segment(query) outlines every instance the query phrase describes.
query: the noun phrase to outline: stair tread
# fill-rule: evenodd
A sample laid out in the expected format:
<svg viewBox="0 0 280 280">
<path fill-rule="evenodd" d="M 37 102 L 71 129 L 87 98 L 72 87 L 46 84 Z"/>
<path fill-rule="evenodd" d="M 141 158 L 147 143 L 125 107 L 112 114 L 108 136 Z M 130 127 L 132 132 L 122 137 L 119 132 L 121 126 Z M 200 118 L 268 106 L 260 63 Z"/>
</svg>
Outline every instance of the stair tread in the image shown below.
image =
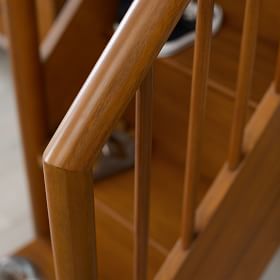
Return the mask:
<svg viewBox="0 0 280 280">
<path fill-rule="evenodd" d="M 96 220 L 97 253 L 98 259 L 98 273 L 99 279 L 108 280 L 120 279 L 127 280 L 132 279 L 133 257 L 133 243 L 131 231 L 117 222 L 97 207 L 95 212 Z M 34 240 L 17 251 L 15 255 L 24 257 L 30 260 L 37 267 L 39 271 L 46 280 L 55 280 L 54 266 L 50 240 L 41 238 L 39 238 Z M 149 255 L 150 259 L 148 273 L 148 279 L 152 279 L 165 259 L 166 255 L 150 246 Z"/>
<path fill-rule="evenodd" d="M 177 166 L 155 154 L 154 153 L 152 161 L 151 191 L 150 220 L 150 237 L 156 245 L 163 248 L 162 251 L 167 251 L 171 249 L 179 235 L 179 230 L 181 211 L 184 173 L 183 166 Z M 133 228 L 134 178 L 134 173 L 132 169 L 102 181 L 97 182 L 95 186 L 95 196 L 98 201 L 96 206 L 98 207 L 99 201 L 105 204 L 112 211 L 116 211 L 128 226 L 127 227 Z M 207 179 L 203 178 L 199 189 L 203 194 L 208 185 Z"/>
<path fill-rule="evenodd" d="M 213 37 L 210 61 L 209 81 L 220 87 L 234 91 L 236 86 L 236 82 L 238 70 L 241 36 L 240 31 L 232 27 L 225 22 L 220 32 Z M 253 81 L 253 86 L 251 99 L 258 102 L 266 91 L 272 80 L 274 75 L 275 62 L 277 53 L 277 44 L 263 39 L 259 37 L 256 52 L 256 60 Z M 186 73 L 191 74 L 192 69 L 194 48 L 191 47 L 184 50 L 178 54 L 169 58 L 162 59 L 162 63 L 164 63 L 180 69 Z"/>
<path fill-rule="evenodd" d="M 167 88 L 167 92 L 156 94 L 155 98 L 154 133 L 153 153 L 151 178 L 152 182 L 151 191 L 150 238 L 167 251 L 172 248 L 179 235 L 183 188 L 187 126 L 187 112 L 189 96 L 187 92 L 183 94 L 176 91 L 172 93 Z M 208 91 L 206 117 L 203 140 L 202 139 L 201 182 L 198 191 L 198 202 L 202 197 L 210 186 L 212 181 L 219 171 L 223 164 L 227 155 L 228 143 L 234 98 L 215 89 L 208 85 Z M 133 168 L 118 175 L 107 178 L 102 181 L 96 183 L 94 188 L 96 200 L 107 206 L 112 215 L 116 215 L 122 219 L 122 222 L 132 229 L 134 194 L 133 192 L 134 180 Z M 184 88 L 189 88 L 191 81 L 190 77 L 184 78 Z M 249 116 L 253 114 L 254 108 L 249 106 Z M 167 87 L 169 83 L 167 79 L 164 83 Z M 174 160 L 173 155 L 177 155 L 178 160 Z M 168 78 L 168 72 L 164 74 Z M 162 71 L 159 75 L 163 77 Z"/>
</svg>

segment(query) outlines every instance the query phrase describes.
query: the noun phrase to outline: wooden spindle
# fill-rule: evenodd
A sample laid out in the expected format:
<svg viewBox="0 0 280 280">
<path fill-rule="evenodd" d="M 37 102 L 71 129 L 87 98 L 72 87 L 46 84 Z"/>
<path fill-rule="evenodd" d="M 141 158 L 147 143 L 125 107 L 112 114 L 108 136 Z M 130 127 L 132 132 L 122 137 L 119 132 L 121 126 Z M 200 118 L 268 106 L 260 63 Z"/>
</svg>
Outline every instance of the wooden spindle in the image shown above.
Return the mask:
<svg viewBox="0 0 280 280">
<path fill-rule="evenodd" d="M 279 45 L 278 56 L 276 64 L 275 82 L 275 91 L 278 93 L 280 93 L 280 43 Z"/>
<path fill-rule="evenodd" d="M 4 14 L 6 18 L 6 24 L 9 37 L 9 48 L 11 53 L 15 86 L 17 104 L 26 165 L 31 198 L 35 229 L 38 235 L 49 235 L 49 227 L 46 200 L 43 172 L 39 162 L 48 139 L 48 128 L 46 118 L 46 108 L 44 100 L 44 90 L 42 68 L 39 56 L 39 47 L 37 30 L 35 5 L 34 1 L 26 0 L 7 0 L 3 2 Z"/>
<path fill-rule="evenodd" d="M 205 105 L 207 90 L 207 82 L 208 76 L 211 44 L 213 9 L 213 0 L 198 0 L 198 12 L 196 32 L 196 37 L 194 57 L 194 64 L 192 82 L 189 125 L 188 130 L 188 136 L 186 162 L 186 166 L 184 188 L 182 221 L 182 244 L 185 250 L 189 247 L 193 239 L 194 233 L 195 204 L 196 196 L 196 190 L 198 186 L 199 176 L 199 162 L 201 146 L 202 130 L 205 109 Z"/>
<path fill-rule="evenodd" d="M 153 71 L 152 68 L 144 80 L 139 90 L 136 95 L 136 126 L 135 171 L 135 212 L 134 261 L 134 279 L 143 280 L 147 279 L 148 261 L 148 251 L 149 229 L 149 209 L 150 187 L 151 158 L 152 142 L 152 111 L 153 106 L 152 102 L 153 96 Z"/>
<path fill-rule="evenodd" d="M 230 142 L 228 160 L 229 167 L 232 171 L 237 168 L 242 158 L 243 148 L 243 138 L 247 115 L 248 100 L 250 95 L 252 84 L 254 65 L 255 56 L 257 40 L 260 5 L 260 0 L 247 0 L 246 3 L 245 15 L 242 39 L 241 51 L 238 75 L 237 87 L 233 119 Z"/>
</svg>

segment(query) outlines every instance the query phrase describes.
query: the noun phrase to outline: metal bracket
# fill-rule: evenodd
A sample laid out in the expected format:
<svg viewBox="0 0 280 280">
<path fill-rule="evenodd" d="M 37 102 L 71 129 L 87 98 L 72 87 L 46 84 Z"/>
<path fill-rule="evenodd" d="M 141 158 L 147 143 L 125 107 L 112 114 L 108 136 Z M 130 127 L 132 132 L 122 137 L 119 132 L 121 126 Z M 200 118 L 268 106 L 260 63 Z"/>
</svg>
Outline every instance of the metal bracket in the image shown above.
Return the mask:
<svg viewBox="0 0 280 280">
<path fill-rule="evenodd" d="M 129 133 L 122 131 L 113 132 L 106 144 L 104 146 L 99 160 L 96 165 L 93 169 L 94 179 L 96 180 L 100 180 L 110 176 L 114 175 L 130 168 L 134 166 L 134 141 L 132 137 Z"/>
</svg>

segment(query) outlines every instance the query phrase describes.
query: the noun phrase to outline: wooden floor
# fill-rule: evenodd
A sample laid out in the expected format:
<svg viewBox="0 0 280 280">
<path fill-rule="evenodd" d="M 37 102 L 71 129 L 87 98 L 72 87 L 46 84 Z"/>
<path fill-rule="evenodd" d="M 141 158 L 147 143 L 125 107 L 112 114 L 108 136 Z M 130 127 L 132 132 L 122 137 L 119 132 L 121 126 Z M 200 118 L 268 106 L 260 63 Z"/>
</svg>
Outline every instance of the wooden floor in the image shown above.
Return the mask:
<svg viewBox="0 0 280 280">
<path fill-rule="evenodd" d="M 192 57 L 193 49 L 190 48 L 173 57 L 159 61 L 156 66 L 156 89 L 154 123 L 154 141 L 152 173 L 150 243 L 150 255 L 149 278 L 154 275 L 178 236 L 181 205 L 186 133 L 187 115 L 191 78 Z M 234 92 L 238 61 L 238 55 L 240 40 L 240 33 L 232 28 L 225 26 L 221 32 L 214 38 L 211 59 L 211 68 L 208 86 L 207 112 L 206 116 L 205 135 L 203 139 L 202 174 L 198 200 L 204 195 L 225 159 L 227 151 L 229 129 L 234 98 Z M 97 233 L 99 267 L 100 279 L 131 279 L 132 271 L 132 228 L 133 206 L 133 171 L 131 170 L 95 184 Z M 251 99 L 250 114 L 252 114 L 257 103 L 268 86 L 272 76 L 274 67 L 273 63 L 276 53 L 276 46 L 266 41 L 260 41 L 258 46 L 254 89 Z M 36 240 L 18 253 L 28 256 L 40 267 L 48 280 L 54 280 L 53 268 L 49 240 Z M 280 278 L 276 276 L 276 278 L 266 278 L 275 280 Z M 1 174 L 1 187 L 3 178 Z M 167 135 L 164 139 L 161 135 Z"/>
</svg>

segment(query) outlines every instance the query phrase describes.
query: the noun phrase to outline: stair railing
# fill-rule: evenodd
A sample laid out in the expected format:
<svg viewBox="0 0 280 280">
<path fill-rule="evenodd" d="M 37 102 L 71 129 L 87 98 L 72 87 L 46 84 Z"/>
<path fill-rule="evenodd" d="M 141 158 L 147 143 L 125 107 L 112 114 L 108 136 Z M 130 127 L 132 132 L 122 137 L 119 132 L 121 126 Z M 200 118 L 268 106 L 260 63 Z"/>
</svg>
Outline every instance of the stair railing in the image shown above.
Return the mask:
<svg viewBox="0 0 280 280">
<path fill-rule="evenodd" d="M 136 155 L 135 178 L 135 230 L 134 279 L 147 279 L 147 261 L 150 171 L 151 155 L 151 132 L 153 81 L 151 68 L 156 57 L 189 1 L 185 0 L 143 0 L 135 1 L 97 63 L 65 117 L 44 153 L 44 167 L 53 250 L 57 280 L 97 279 L 97 258 L 96 253 L 94 211 L 92 167 L 106 140 L 132 98 L 136 94 Z M 199 178 L 199 165 L 206 96 L 211 44 L 211 30 L 213 11 L 213 0 L 199 0 L 194 58 L 189 126 L 188 134 L 181 237 L 170 254 L 156 279 L 173 279 L 185 260 L 198 228 L 197 223 L 203 217 L 200 230 L 206 226 L 223 197 L 222 193 L 211 208 L 203 213 L 203 205 L 199 207 L 199 217 L 195 205 L 196 191 Z M 247 0 L 244 25 L 236 100 L 228 161 L 230 169 L 234 170 L 239 166 L 243 153 L 243 143 L 246 112 L 252 79 L 260 2 L 255 0 Z M 278 71 L 276 77 L 275 89 L 279 89 L 280 80 Z"/>
<path fill-rule="evenodd" d="M 135 279 L 145 279 L 147 272 L 148 222 L 148 205 L 151 143 L 151 118 L 152 78 L 150 69 L 159 52 L 184 10 L 189 1 L 185 0 L 171 0 L 167 1 L 157 0 L 135 1 L 109 43 L 53 137 L 44 154 L 44 169 L 54 260 L 57 280 L 97 279 L 97 263 L 95 235 L 94 209 L 92 167 L 107 138 L 115 125 L 139 87 L 141 92 L 137 94 L 136 157 L 136 166 L 135 247 L 134 274 Z"/>
</svg>

